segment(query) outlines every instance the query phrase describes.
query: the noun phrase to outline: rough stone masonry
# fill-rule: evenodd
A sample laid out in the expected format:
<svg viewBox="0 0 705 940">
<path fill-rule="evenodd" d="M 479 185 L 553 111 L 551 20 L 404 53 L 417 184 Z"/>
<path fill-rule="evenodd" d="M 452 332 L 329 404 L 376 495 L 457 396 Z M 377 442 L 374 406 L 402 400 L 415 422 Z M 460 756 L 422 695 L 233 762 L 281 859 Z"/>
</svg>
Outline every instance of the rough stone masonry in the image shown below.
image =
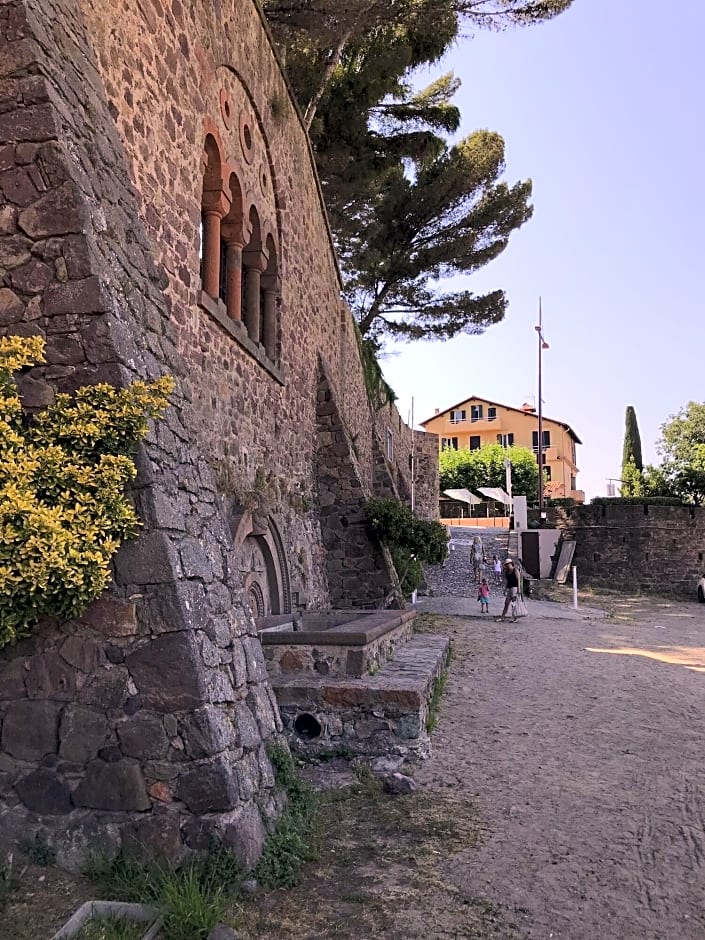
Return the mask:
<svg viewBox="0 0 705 940">
<path fill-rule="evenodd" d="M 0 656 L 0 851 L 39 832 L 56 848 L 61 865 L 79 867 L 88 848 L 115 851 L 121 844 L 177 858 L 219 836 L 232 845 L 246 865 L 253 864 L 281 808 L 266 745 L 282 730 L 252 618 L 305 607 L 376 606 L 395 584 L 388 556 L 366 538 L 361 507 L 372 494 L 409 496 L 411 452 L 415 451 L 416 507 L 427 518 L 435 514 L 438 444 L 432 435 L 412 435 L 392 405 L 373 412 L 368 402 L 352 318 L 345 305 L 310 148 L 258 8 L 252 0 L 227 0 L 193 5 L 174 0 L 0 0 L 0 327 L 3 333 L 44 336 L 48 362 L 20 377 L 24 404 L 30 411 L 50 403 L 57 392 L 104 380 L 119 385 L 169 372 L 178 380 L 172 406 L 138 454 L 139 474 L 134 496 L 144 526 L 140 537 L 117 554 L 112 589 L 77 621 L 41 624 L 30 638 Z"/>
</svg>

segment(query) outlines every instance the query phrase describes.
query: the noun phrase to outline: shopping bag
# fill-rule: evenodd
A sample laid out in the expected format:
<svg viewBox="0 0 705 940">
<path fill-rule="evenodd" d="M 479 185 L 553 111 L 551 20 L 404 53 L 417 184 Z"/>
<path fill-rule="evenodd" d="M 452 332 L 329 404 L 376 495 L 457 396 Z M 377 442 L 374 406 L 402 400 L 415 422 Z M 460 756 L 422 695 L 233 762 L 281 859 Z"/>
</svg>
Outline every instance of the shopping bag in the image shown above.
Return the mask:
<svg viewBox="0 0 705 940">
<path fill-rule="evenodd" d="M 525 601 L 522 595 L 518 595 L 514 604 L 513 612 L 513 616 L 518 617 L 523 617 L 528 616 L 528 609 Z"/>
</svg>

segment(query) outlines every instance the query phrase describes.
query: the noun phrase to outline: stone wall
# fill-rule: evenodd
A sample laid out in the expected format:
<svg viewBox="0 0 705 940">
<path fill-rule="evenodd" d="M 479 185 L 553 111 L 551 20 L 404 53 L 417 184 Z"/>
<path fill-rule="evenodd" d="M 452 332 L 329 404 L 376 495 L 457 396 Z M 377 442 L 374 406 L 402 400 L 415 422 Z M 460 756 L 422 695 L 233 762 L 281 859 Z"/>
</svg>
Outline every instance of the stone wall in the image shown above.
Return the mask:
<svg viewBox="0 0 705 940">
<path fill-rule="evenodd" d="M 549 522 L 558 525 L 568 537 L 574 537 L 576 541 L 574 561 L 578 569 L 578 582 L 630 591 L 641 591 L 695 598 L 697 582 L 705 571 L 705 508 L 683 506 L 628 505 L 610 504 L 578 507 L 549 511 Z"/>
<path fill-rule="evenodd" d="M 139 478 L 133 494 L 145 529 L 117 555 L 112 590 L 77 622 L 42 625 L 30 639 L 2 653 L 0 660 L 0 848 L 40 830 L 56 847 L 62 864 L 79 866 L 87 845 L 136 843 L 173 856 L 204 845 L 216 829 L 250 865 L 280 808 L 265 745 L 281 728 L 250 610 L 261 602 L 265 613 L 284 613 L 294 602 L 315 607 L 380 603 L 395 584 L 386 554 L 368 543 L 359 508 L 375 488 L 376 417 L 367 402 L 353 324 L 340 296 L 340 283 L 308 142 L 255 3 L 230 0 L 190 7 L 177 0 L 118 0 L 108 7 L 96 0 L 0 0 L 0 328 L 3 333 L 43 335 L 47 344 L 47 364 L 24 373 L 19 382 L 26 408 L 39 408 L 82 384 L 105 381 L 119 385 L 169 372 L 178 380 L 172 406 L 138 453 Z M 206 135 L 218 143 L 243 196 L 243 213 L 251 204 L 276 259 L 280 295 L 275 352 L 267 355 L 223 314 L 222 303 L 204 297 L 200 278 L 201 220 Z M 346 472 L 326 474 L 318 405 L 322 369 L 336 406 L 345 452 L 328 453 Z M 390 408 L 397 444 L 389 471 L 403 490 L 411 434 Z M 435 501 L 433 466 L 427 463 L 416 489 L 424 513 Z"/>
</svg>

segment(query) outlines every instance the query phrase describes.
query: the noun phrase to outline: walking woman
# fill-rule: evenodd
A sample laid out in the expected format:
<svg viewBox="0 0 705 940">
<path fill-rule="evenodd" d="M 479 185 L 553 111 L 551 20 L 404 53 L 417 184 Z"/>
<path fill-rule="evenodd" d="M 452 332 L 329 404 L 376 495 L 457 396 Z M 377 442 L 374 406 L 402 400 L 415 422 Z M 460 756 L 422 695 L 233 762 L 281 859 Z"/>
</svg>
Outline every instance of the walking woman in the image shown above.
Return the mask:
<svg viewBox="0 0 705 940">
<path fill-rule="evenodd" d="M 512 608 L 512 623 L 517 621 L 515 606 L 519 594 L 520 580 L 520 574 L 510 557 L 505 562 L 504 568 L 505 582 L 505 601 L 503 610 L 500 617 L 496 618 L 496 622 L 505 622 L 507 614 L 511 604 Z"/>
<path fill-rule="evenodd" d="M 486 561 L 486 557 L 482 541 L 479 535 L 475 535 L 471 547 L 471 557 L 474 577 L 477 585 L 479 585 L 484 574 L 484 565 Z"/>
</svg>

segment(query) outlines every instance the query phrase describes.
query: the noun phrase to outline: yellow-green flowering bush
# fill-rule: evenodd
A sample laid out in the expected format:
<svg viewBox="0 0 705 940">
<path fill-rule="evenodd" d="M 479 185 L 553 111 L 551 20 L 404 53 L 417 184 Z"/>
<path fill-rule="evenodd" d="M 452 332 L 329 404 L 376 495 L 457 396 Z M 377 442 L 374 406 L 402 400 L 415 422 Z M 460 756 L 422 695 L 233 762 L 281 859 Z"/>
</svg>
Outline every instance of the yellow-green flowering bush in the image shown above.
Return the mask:
<svg viewBox="0 0 705 940">
<path fill-rule="evenodd" d="M 103 383 L 79 389 L 74 396 L 58 395 L 53 405 L 31 419 L 24 415 L 13 374 L 24 367 L 44 361 L 44 341 L 37 337 L 0 337 L 0 647 L 27 635 L 34 624 L 49 616 L 65 619 L 78 615 L 105 590 L 110 579 L 110 560 L 122 541 L 134 535 L 140 523 L 126 496 L 126 486 L 137 474 L 131 454 L 148 431 L 147 419 L 161 417 L 174 386 L 169 375 L 150 383 L 136 382 L 124 390 Z"/>
</svg>

